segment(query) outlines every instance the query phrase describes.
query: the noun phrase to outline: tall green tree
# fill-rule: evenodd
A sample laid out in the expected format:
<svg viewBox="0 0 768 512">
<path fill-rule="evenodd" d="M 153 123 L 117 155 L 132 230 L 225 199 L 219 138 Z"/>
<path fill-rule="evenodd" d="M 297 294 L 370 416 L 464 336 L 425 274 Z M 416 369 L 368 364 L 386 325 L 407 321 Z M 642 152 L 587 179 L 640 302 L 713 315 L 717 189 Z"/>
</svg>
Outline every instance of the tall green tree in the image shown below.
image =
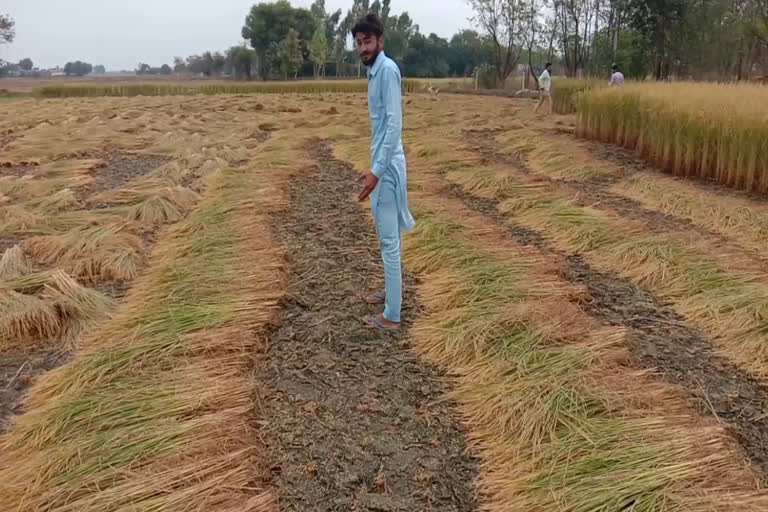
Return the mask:
<svg viewBox="0 0 768 512">
<path fill-rule="evenodd" d="M 339 29 L 339 26 L 342 22 L 342 11 L 340 8 L 332 14 L 330 14 L 326 11 L 325 0 L 316 0 L 309 9 L 316 22 L 324 25 L 326 40 L 329 44 L 333 41 Z"/>
<path fill-rule="evenodd" d="M 187 70 L 187 66 L 184 59 L 180 57 L 176 56 L 178 57 L 174 57 L 174 72 L 178 74 L 185 73 Z"/>
<path fill-rule="evenodd" d="M 320 35 L 316 32 L 323 29 L 325 40 L 325 56 L 323 62 L 318 70 L 317 63 L 315 66 L 315 75 L 325 75 L 325 65 L 330 55 L 336 55 L 336 47 L 339 42 L 339 34 L 343 29 L 344 22 L 341 8 L 332 14 L 330 14 L 326 11 L 325 0 L 317 0 L 311 5 L 310 11 L 315 20 L 316 25 L 316 29 L 309 46 L 310 52 L 310 57 L 316 64 L 316 57 L 322 57 L 320 45 Z M 346 39 L 343 40 L 344 47 L 346 47 Z"/>
<path fill-rule="evenodd" d="M 450 44 L 450 51 L 448 55 L 448 60 L 451 74 L 457 76 L 471 76 L 477 67 L 482 63 L 490 63 L 492 60 L 490 47 L 477 31 L 473 30 L 463 30 L 451 37 Z"/>
<path fill-rule="evenodd" d="M 448 76 L 450 71 L 449 56 L 451 50 L 449 42 L 433 33 L 426 37 L 418 32 L 412 39 L 406 55 L 402 62 L 403 73 L 408 76 L 422 78 L 435 78 Z"/>
<path fill-rule="evenodd" d="M 77 61 L 73 62 L 68 62 L 64 67 L 64 71 L 67 76 L 84 76 L 89 74 L 93 71 L 93 67 L 90 63 L 86 63 L 81 61 Z"/>
<path fill-rule="evenodd" d="M 336 35 L 332 52 L 334 61 L 336 66 L 336 75 L 338 78 L 341 74 L 341 68 L 345 61 L 347 56 L 346 41 L 346 33 Z"/>
<path fill-rule="evenodd" d="M 319 24 L 313 36 L 310 46 L 310 57 L 314 64 L 314 76 L 318 78 L 324 75 L 324 70 L 328 57 L 328 44 L 325 33 L 325 27 L 321 24 Z"/>
<path fill-rule="evenodd" d="M 30 71 L 33 69 L 34 65 L 33 61 L 29 58 L 25 58 L 20 61 L 19 62 L 18 64 L 21 69 L 25 71 Z"/>
<path fill-rule="evenodd" d="M 687 4 L 686 0 L 631 0 L 629 4 L 630 14 L 630 24 L 643 38 L 641 43 L 648 52 L 652 61 L 652 73 L 655 80 L 666 79 L 672 74 L 674 63 L 679 59 L 684 33 L 683 29 L 686 19 Z"/>
<path fill-rule="evenodd" d="M 399 15 L 388 16 L 385 22 L 385 53 L 396 61 L 400 61 L 405 58 L 411 40 L 418 32 L 418 26 L 414 24 L 408 12 L 404 12 Z"/>
<path fill-rule="evenodd" d="M 235 78 L 249 80 L 252 78 L 254 70 L 258 61 L 258 57 L 255 51 L 243 46 L 233 46 L 227 50 L 226 55 L 227 63 L 225 69 L 235 77 Z"/>
<path fill-rule="evenodd" d="M 286 0 L 279 0 L 273 3 L 261 3 L 253 6 L 247 16 L 241 33 L 243 38 L 249 41 L 252 47 L 258 54 L 260 76 L 264 79 L 268 78 L 272 65 L 282 60 L 277 54 L 280 50 L 281 43 L 286 40 L 290 30 L 294 29 L 297 33 L 300 41 L 310 41 L 313 36 L 316 24 L 311 12 L 307 9 L 295 8 Z M 302 42 L 300 48 L 303 58 L 308 57 L 308 50 Z"/>
<path fill-rule="evenodd" d="M 296 29 L 291 28 L 280 46 L 278 54 L 282 70 L 286 78 L 290 75 L 295 79 L 299 70 L 304 62 L 301 49 L 301 42 L 299 33 Z"/>
</svg>

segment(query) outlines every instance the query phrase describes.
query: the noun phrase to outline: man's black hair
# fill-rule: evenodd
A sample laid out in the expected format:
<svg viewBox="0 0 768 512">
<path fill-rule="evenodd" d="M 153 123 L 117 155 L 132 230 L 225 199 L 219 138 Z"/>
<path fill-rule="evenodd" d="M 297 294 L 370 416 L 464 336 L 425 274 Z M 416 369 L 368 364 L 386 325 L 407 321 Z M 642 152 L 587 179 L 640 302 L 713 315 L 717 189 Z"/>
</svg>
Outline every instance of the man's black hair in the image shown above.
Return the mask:
<svg viewBox="0 0 768 512">
<path fill-rule="evenodd" d="M 545 65 L 545 68 L 548 67 L 552 66 L 552 63 L 551 62 L 547 62 Z"/>
<path fill-rule="evenodd" d="M 612 70 L 614 71 L 618 71 L 619 67 L 615 62 L 612 66 Z"/>
<path fill-rule="evenodd" d="M 369 13 L 359 19 L 351 31 L 353 39 L 359 33 L 369 36 L 373 35 L 380 39 L 384 33 L 384 26 L 380 17 L 374 13 Z"/>
</svg>

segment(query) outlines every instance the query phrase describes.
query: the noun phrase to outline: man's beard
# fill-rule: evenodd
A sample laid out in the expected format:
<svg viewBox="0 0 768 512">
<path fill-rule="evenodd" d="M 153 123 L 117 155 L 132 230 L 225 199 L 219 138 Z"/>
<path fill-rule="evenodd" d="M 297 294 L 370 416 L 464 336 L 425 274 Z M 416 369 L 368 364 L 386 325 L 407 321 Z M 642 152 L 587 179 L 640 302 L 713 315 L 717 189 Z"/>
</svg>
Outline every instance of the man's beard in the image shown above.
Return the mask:
<svg viewBox="0 0 768 512">
<path fill-rule="evenodd" d="M 377 49 L 369 58 L 369 56 L 361 55 L 361 59 L 364 65 L 369 67 L 373 65 L 381 52 L 382 51 Z"/>
</svg>

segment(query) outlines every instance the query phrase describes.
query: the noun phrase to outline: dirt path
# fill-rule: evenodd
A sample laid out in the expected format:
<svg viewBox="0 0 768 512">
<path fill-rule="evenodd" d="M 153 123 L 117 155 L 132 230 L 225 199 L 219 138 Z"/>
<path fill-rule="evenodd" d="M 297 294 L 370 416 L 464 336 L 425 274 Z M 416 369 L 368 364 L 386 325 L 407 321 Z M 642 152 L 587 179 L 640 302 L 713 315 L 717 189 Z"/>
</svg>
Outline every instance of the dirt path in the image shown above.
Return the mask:
<svg viewBox="0 0 768 512">
<path fill-rule="evenodd" d="M 589 300 L 580 306 L 591 316 L 604 325 L 621 326 L 627 328 L 629 348 L 635 364 L 638 368 L 657 370 L 664 380 L 674 385 L 699 413 L 715 417 L 726 424 L 741 448 L 745 458 L 753 464 L 763 482 L 768 484 L 768 390 L 729 360 L 718 353 L 713 342 L 700 332 L 686 324 L 683 318 L 651 293 L 638 287 L 628 280 L 617 275 L 601 272 L 593 268 L 578 255 L 569 255 L 555 249 L 548 241 L 545 234 L 516 224 L 498 212 L 498 201 L 472 196 L 455 184 L 446 186 L 446 194 L 459 199 L 470 208 L 483 214 L 505 228 L 512 239 L 521 244 L 535 246 L 543 252 L 552 254 L 566 261 L 566 279 L 573 283 L 585 286 L 589 293 Z"/>
<path fill-rule="evenodd" d="M 290 189 L 293 211 L 275 221 L 274 229 L 290 260 L 291 299 L 286 305 L 282 321 L 271 337 L 271 346 L 261 366 L 267 369 L 257 377 L 266 391 L 258 416 L 263 422 L 267 442 L 272 448 L 273 474 L 283 511 L 476 511 L 473 486 L 477 465 L 466 453 L 465 436 L 450 404 L 439 402 L 445 391 L 442 374 L 421 362 L 408 351 L 407 323 L 420 313 L 412 276 L 406 277 L 405 331 L 397 335 L 369 332 L 360 321 L 363 315 L 376 310 L 361 301 L 362 293 L 381 285 L 382 268 L 373 226 L 356 203 L 356 173 L 349 165 L 333 159 L 327 146 L 315 140 L 308 149 L 318 165 L 293 181 Z"/>
</svg>

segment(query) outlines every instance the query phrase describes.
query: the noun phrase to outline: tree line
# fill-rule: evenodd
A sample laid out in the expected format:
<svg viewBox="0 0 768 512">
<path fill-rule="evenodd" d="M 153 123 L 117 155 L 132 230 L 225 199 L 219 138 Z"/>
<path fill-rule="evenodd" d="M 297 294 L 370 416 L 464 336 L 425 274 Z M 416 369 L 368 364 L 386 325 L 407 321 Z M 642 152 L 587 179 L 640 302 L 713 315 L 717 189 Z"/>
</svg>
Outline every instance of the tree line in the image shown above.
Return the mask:
<svg viewBox="0 0 768 512">
<path fill-rule="evenodd" d="M 55 70 L 41 70 L 34 66 L 34 62 L 29 58 L 25 58 L 16 63 L 0 61 L 0 78 L 11 76 L 24 76 L 33 77 L 50 76 L 53 71 L 60 71 L 67 76 L 75 76 L 80 77 L 92 74 L 102 74 L 106 73 L 105 65 L 93 65 L 89 63 L 80 61 L 69 62 L 65 64 L 63 68 L 58 68 Z"/>
<path fill-rule="evenodd" d="M 494 66 L 499 78 L 504 78 L 519 61 L 528 63 L 533 49 L 543 50 L 552 60 L 557 57 L 562 61 L 562 71 L 568 76 L 604 74 L 612 63 L 618 63 L 627 75 L 634 78 L 742 79 L 768 73 L 768 0 L 468 0 L 476 14 L 474 21 L 485 33 L 494 48 Z"/>
<path fill-rule="evenodd" d="M 407 12 L 396 14 L 391 13 L 390 0 L 379 1 L 355 0 L 348 11 L 327 12 L 324 0 L 316 0 L 309 9 L 294 7 L 286 0 L 258 3 L 250 9 L 241 32 L 245 44 L 231 47 L 224 52 L 207 52 L 185 58 L 175 57 L 173 69 L 175 73 L 201 74 L 206 76 L 229 75 L 242 79 L 294 79 L 300 77 L 313 77 L 317 78 L 362 76 L 363 70 L 356 52 L 350 45 L 350 30 L 359 17 L 368 12 L 375 12 L 382 17 L 386 28 L 385 51 L 399 63 L 405 75 L 415 77 L 470 76 L 480 63 L 491 61 L 492 48 L 485 37 L 473 30 L 464 30 L 447 39 L 431 34 L 425 35 Z"/>
<path fill-rule="evenodd" d="M 225 50 L 175 58 L 172 66 L 166 63 L 157 68 L 141 62 L 134 72 L 141 75 L 191 74 L 209 76 L 229 75 L 239 79 L 282 79 L 304 77 L 361 76 L 363 71 L 354 49 L 350 47 L 350 30 L 358 18 L 369 11 L 380 15 L 386 27 L 385 50 L 400 66 L 404 76 L 424 78 L 471 76 L 476 72 L 487 87 L 500 86 L 516 69 L 540 69 L 547 60 L 555 64 L 555 71 L 570 76 L 604 76 L 615 62 L 629 78 L 743 79 L 768 74 L 768 0 L 466 0 L 474 11 L 473 24 L 477 30 L 463 30 L 447 39 L 433 33 L 425 36 L 408 12 L 392 13 L 389 0 L 353 0 L 348 10 L 326 11 L 325 0 L 315 0 L 309 9 L 294 7 L 288 0 L 254 4 L 247 14 L 241 33 L 244 43 Z M 65 74 L 80 75 L 103 72 L 103 67 L 77 61 L 64 65 Z M 0 14 L 0 45 L 13 42 L 16 25 L 9 16 Z M 25 63 L 0 63 L 0 75 L 29 66 Z"/>
<path fill-rule="evenodd" d="M 304 76 L 344 76 L 362 74 L 354 49 L 348 47 L 349 32 L 358 18 L 368 11 L 380 14 L 386 27 L 385 50 L 401 66 L 404 76 L 419 77 L 469 76 L 478 70 L 496 84 L 502 83 L 518 68 L 540 69 L 547 60 L 555 63 L 556 70 L 568 76 L 605 76 L 616 62 L 630 78 L 742 79 L 768 73 L 768 0 L 467 0 L 474 12 L 473 23 L 478 30 L 464 30 L 447 39 L 434 34 L 425 35 L 407 12 L 392 14 L 389 0 L 354 0 L 347 11 L 327 12 L 324 0 L 316 0 L 309 9 L 293 7 L 287 0 L 255 4 L 248 14 L 241 34 L 251 47 L 235 47 L 219 58 L 221 64 L 205 67 L 211 73 L 228 69 L 242 76 L 265 79 Z"/>
</svg>

